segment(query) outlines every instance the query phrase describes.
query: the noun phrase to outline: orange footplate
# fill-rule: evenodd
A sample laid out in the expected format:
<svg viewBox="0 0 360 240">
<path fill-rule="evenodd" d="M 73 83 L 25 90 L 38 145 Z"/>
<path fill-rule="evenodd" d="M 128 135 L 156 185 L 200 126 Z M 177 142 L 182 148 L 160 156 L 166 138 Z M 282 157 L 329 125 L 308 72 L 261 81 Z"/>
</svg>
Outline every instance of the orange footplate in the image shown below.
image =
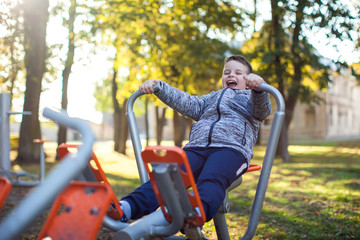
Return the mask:
<svg viewBox="0 0 360 240">
<path fill-rule="evenodd" d="M 113 191 L 104 171 L 103 170 L 94 152 L 93 151 L 90 160 L 89 158 L 89 163 L 92 171 L 96 179 L 99 183 L 103 183 L 106 185 L 110 186 L 111 197 L 111 201 L 112 203 L 109 207 L 107 215 L 113 218 L 114 219 L 120 220 L 123 216 L 123 212 L 117 199 Z M 74 144 L 62 144 L 57 148 L 57 153 L 60 159 L 63 159 L 66 155 L 70 153 L 69 149 L 73 149 L 77 150 L 77 148 L 81 146 Z"/>
<path fill-rule="evenodd" d="M 0 208 L 1 208 L 5 201 L 11 189 L 11 183 L 6 178 L 2 177 L 0 179 Z"/>
<path fill-rule="evenodd" d="M 163 199 L 156 184 L 155 178 L 154 178 L 152 170 L 151 163 L 176 163 L 181 174 L 182 179 L 186 189 L 192 188 L 191 189 L 192 192 L 187 192 L 187 194 L 195 214 L 195 218 L 186 218 L 185 221 L 192 224 L 196 226 L 202 226 L 204 223 L 206 218 L 200 198 L 186 154 L 181 148 L 177 147 L 170 147 L 152 146 L 146 148 L 142 153 L 142 157 L 147 171 L 150 177 L 150 181 L 153 187 L 155 194 L 160 205 L 163 213 L 165 217 L 168 221 L 171 221 L 171 217 L 166 209 Z M 186 170 L 181 169 L 182 165 Z M 199 211 L 195 211 L 196 208 Z"/>
<path fill-rule="evenodd" d="M 256 171 L 261 170 L 262 167 L 260 165 L 250 164 L 250 165 L 247 171 L 248 172 Z"/>
<path fill-rule="evenodd" d="M 94 182 L 72 182 L 57 198 L 49 214 L 49 216 L 38 238 L 39 240 L 49 236 L 52 239 L 62 239 L 66 240 L 77 239 L 95 239 L 100 228 L 110 203 L 110 194 L 109 187 L 110 186 Z"/>
</svg>

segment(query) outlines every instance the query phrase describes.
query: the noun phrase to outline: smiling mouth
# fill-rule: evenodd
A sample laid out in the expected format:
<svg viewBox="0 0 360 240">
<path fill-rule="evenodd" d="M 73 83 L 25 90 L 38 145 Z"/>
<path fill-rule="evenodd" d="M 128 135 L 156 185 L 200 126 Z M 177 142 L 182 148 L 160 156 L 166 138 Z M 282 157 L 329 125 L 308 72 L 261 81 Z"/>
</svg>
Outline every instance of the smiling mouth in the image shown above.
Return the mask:
<svg viewBox="0 0 360 240">
<path fill-rule="evenodd" d="M 229 88 L 235 88 L 237 86 L 237 82 L 233 80 L 228 80 L 226 83 Z"/>
</svg>

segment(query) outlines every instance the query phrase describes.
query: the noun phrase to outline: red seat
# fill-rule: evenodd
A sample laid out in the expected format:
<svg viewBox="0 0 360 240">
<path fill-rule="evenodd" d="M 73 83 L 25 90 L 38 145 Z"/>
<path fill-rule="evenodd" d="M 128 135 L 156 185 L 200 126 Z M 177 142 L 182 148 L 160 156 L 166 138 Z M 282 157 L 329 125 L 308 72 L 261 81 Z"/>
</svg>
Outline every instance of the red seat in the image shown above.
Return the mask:
<svg viewBox="0 0 360 240">
<path fill-rule="evenodd" d="M 1 177 L 0 180 L 0 210 L 4 203 L 11 189 L 11 184 L 9 180 L 4 177 Z"/>
<path fill-rule="evenodd" d="M 89 164 L 94 175 L 96 179 L 99 183 L 102 183 L 109 186 L 110 188 L 111 201 L 112 203 L 109 207 L 107 215 L 115 219 L 119 220 L 123 217 L 123 212 L 117 199 L 106 176 L 106 175 L 101 166 L 94 152 L 92 152 L 92 156 L 89 160 Z M 57 148 L 57 153 L 60 159 L 63 159 L 66 155 L 70 153 L 70 149 L 76 149 L 80 146 L 79 145 L 73 144 L 62 144 Z"/>
<path fill-rule="evenodd" d="M 147 147 L 142 153 L 142 157 L 147 171 L 150 177 L 150 181 L 153 187 L 155 194 L 160 205 L 163 213 L 166 219 L 171 223 L 171 217 L 166 209 L 163 198 L 162 197 L 157 186 L 155 178 L 153 172 L 152 165 L 158 163 L 175 163 L 180 171 L 182 179 L 186 189 L 191 189 L 191 192 L 187 192 L 188 200 L 189 198 L 193 211 L 194 209 L 195 218 L 189 217 L 185 218 L 185 222 L 190 223 L 195 226 L 202 226 L 206 219 L 203 208 L 192 173 L 187 157 L 185 153 L 181 148 L 175 147 L 166 147 L 155 146 L 151 147 Z M 196 208 L 199 211 L 195 211 Z"/>
<path fill-rule="evenodd" d="M 66 240 L 79 239 L 89 240 L 96 239 L 97 234 L 101 226 L 111 200 L 111 189 L 109 185 L 93 182 L 72 182 L 57 198 L 49 214 L 49 216 L 38 238 L 39 240 L 48 237 L 51 239 L 62 239 Z"/>
</svg>

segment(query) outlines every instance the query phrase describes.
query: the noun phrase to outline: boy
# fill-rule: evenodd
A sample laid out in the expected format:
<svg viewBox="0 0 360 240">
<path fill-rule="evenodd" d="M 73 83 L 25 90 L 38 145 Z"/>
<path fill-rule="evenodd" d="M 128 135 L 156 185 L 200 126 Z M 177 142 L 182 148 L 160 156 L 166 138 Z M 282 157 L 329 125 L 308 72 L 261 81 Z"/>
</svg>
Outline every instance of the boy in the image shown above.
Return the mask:
<svg viewBox="0 0 360 240">
<path fill-rule="evenodd" d="M 192 96 L 173 87 L 162 81 L 156 79 L 147 81 L 140 85 L 139 90 L 144 94 L 154 94 L 153 87 L 156 83 L 161 83 L 161 90 L 155 93 L 157 97 L 170 107 L 183 114 L 197 121 L 192 127 L 189 142 L 183 149 L 188 158 L 203 206 L 207 221 L 211 220 L 224 200 L 226 190 L 232 182 L 246 172 L 253 154 L 253 147 L 256 141 L 260 123 L 270 114 L 271 110 L 269 95 L 265 92 L 259 92 L 255 90 L 264 80 L 259 76 L 253 73 L 250 63 L 242 56 L 232 56 L 225 59 L 225 64 L 222 76 L 222 83 L 223 89 L 200 97 Z M 146 182 L 120 201 L 124 214 L 123 220 L 139 218 L 154 211 L 159 207 L 150 182 Z"/>
</svg>

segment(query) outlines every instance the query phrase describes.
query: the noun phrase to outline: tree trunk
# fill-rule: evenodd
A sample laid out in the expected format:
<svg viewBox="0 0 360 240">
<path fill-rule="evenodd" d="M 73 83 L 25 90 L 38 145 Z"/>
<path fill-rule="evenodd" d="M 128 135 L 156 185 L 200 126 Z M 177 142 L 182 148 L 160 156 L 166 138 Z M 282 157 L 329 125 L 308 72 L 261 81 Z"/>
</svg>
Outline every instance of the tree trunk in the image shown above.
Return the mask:
<svg viewBox="0 0 360 240">
<path fill-rule="evenodd" d="M 9 68 L 8 77 L 2 81 L 2 84 L 9 82 L 9 86 L 6 89 L 10 96 L 10 111 L 12 108 L 12 101 L 14 94 L 15 84 L 19 71 L 23 69 L 23 58 L 19 54 L 20 48 L 19 50 L 19 45 L 24 44 L 22 36 L 23 34 L 22 27 L 22 23 L 20 11 L 21 9 L 19 8 L 20 4 L 19 1 L 12 1 L 12 4 L 9 0 L 7 4 L 6 2 L 4 8 L 10 8 L 7 16 L 2 16 L 4 21 L 4 26 L 11 30 L 9 33 L 10 35 L 3 38 L 2 44 L 4 48 L 9 48 L 9 51 L 3 49 L 2 54 L 9 56 L 9 61 L 10 61 L 8 65 L 12 67 Z"/>
<path fill-rule="evenodd" d="M 161 145 L 161 143 L 163 135 L 163 129 L 165 125 L 166 121 L 165 115 L 166 111 L 166 108 L 161 108 L 158 106 L 157 105 L 155 110 L 156 116 L 156 123 L 157 121 L 156 130 L 156 137 L 157 145 Z M 160 112 L 161 110 L 161 114 Z"/>
<path fill-rule="evenodd" d="M 254 7 L 253 22 L 253 30 L 255 34 L 256 31 L 256 27 L 257 13 L 257 0 L 254 0 Z"/>
<path fill-rule="evenodd" d="M 285 117 L 281 133 L 277 150 L 277 155 L 281 156 L 284 162 L 290 162 L 290 156 L 288 150 L 288 129 L 290 124 L 293 117 L 293 114 L 298 97 L 302 78 L 301 64 L 301 59 L 300 54 L 301 52 L 299 44 L 300 40 L 299 38 L 304 14 L 303 13 L 306 3 L 300 1 L 297 7 L 297 11 L 295 25 L 292 36 L 292 43 L 291 48 L 292 56 L 292 60 L 294 68 L 294 71 L 292 87 L 288 89 L 288 95 L 285 99 Z M 283 89 L 281 89 L 283 96 Z"/>
<path fill-rule="evenodd" d="M 126 142 L 128 138 L 128 134 L 129 130 L 128 123 L 126 119 L 126 106 L 127 100 L 126 98 L 121 109 L 120 110 L 120 136 L 119 147 L 118 152 L 126 155 Z"/>
<path fill-rule="evenodd" d="M 281 157 L 283 160 L 283 162 L 290 162 L 290 155 L 288 151 L 288 128 L 284 120 L 279 138 L 279 140 L 276 151 L 276 155 Z"/>
<path fill-rule="evenodd" d="M 114 111 L 114 151 L 119 152 L 120 150 L 120 140 L 121 122 L 121 109 L 118 101 L 116 96 L 118 88 L 116 80 L 117 76 L 117 69 L 114 68 L 113 70 L 112 87 L 112 99 Z"/>
<path fill-rule="evenodd" d="M 284 84 L 282 78 L 282 73 L 283 73 L 281 61 L 281 53 L 282 43 L 281 30 L 280 19 L 282 15 L 278 6 L 278 0 L 271 0 L 272 22 L 272 26 L 273 32 L 271 36 L 273 44 L 272 47 L 273 52 L 275 52 L 274 62 L 275 66 L 275 73 L 277 77 L 279 85 L 278 89 L 284 97 Z M 288 150 L 288 140 L 287 133 L 288 125 L 286 125 L 286 112 L 285 114 L 285 119 L 284 123 L 285 127 L 283 126 L 280 136 L 276 153 L 276 156 L 281 156 L 284 162 L 290 162 L 290 156 Z M 284 105 L 287 105 L 286 100 Z"/>
<path fill-rule="evenodd" d="M 177 112 L 178 111 L 173 110 L 174 114 L 173 121 L 174 142 L 175 146 L 182 147 L 182 143 L 185 138 L 186 129 L 188 124 L 189 119 L 185 118 L 184 116 Z"/>
<path fill-rule="evenodd" d="M 149 98 L 147 97 L 145 97 L 145 124 L 146 140 L 146 146 L 149 146 L 149 142 L 150 138 L 149 133 L 149 111 L 148 113 Z"/>
<path fill-rule="evenodd" d="M 11 67 L 9 75 L 10 85 L 9 94 L 10 92 L 10 111 L 12 108 L 12 98 L 13 100 L 15 82 L 20 68 L 16 58 L 15 57 L 15 43 L 13 40 L 10 44 L 10 59 L 12 67 Z"/>
<path fill-rule="evenodd" d="M 69 11 L 69 18 L 68 25 L 69 29 L 68 48 L 67 58 L 66 60 L 64 69 L 62 74 L 63 78 L 62 99 L 61 104 L 61 108 L 63 111 L 67 111 L 68 101 L 68 82 L 72 67 L 74 59 L 75 43 L 74 25 L 76 14 L 76 0 L 72 0 L 71 5 Z M 61 127 L 59 127 L 58 134 L 58 146 L 63 143 L 67 142 L 67 128 Z"/>
<path fill-rule="evenodd" d="M 45 69 L 45 62 L 47 49 L 46 44 L 46 27 L 49 15 L 48 10 L 49 4 L 49 0 L 26 0 L 24 3 L 24 41 L 25 57 L 26 79 L 26 88 L 23 111 L 31 111 L 33 115 L 24 116 L 21 124 L 19 146 L 17 160 L 19 162 L 39 162 L 40 156 L 40 151 L 39 146 L 33 143 L 34 138 L 35 139 L 41 138 L 41 134 L 40 125 L 38 117 L 39 113 L 39 105 L 41 90 L 41 84 Z"/>
</svg>

